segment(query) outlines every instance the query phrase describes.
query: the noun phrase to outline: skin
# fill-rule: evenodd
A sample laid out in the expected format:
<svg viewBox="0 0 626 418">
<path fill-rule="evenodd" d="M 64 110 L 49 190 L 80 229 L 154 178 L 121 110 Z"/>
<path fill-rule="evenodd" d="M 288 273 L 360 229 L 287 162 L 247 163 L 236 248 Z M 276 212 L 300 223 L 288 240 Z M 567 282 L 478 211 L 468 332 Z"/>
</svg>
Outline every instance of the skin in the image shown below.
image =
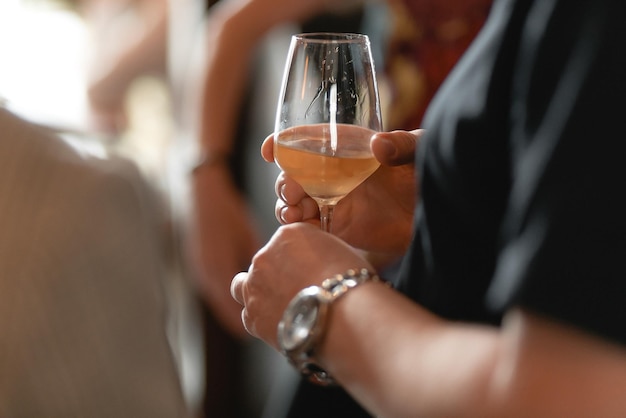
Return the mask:
<svg viewBox="0 0 626 418">
<path fill-rule="evenodd" d="M 415 203 L 416 181 L 412 157 L 407 160 L 406 156 L 414 149 L 416 140 L 423 133 L 420 129 L 411 133 L 399 131 L 392 133 L 379 133 L 372 138 L 371 147 L 383 165 L 375 172 L 365 184 L 352 192 L 353 199 L 344 199 L 338 203 L 339 208 L 333 219 L 333 234 L 348 240 L 354 247 L 364 249 L 373 254 L 388 255 L 391 261 L 403 254 L 409 244 Z M 319 210 L 315 201 L 306 194 L 299 184 L 281 173 L 276 181 L 276 194 L 281 197 L 277 202 L 275 210 L 277 219 L 283 224 L 305 221 L 319 226 Z M 265 139 L 262 148 L 262 155 L 268 161 L 273 162 L 273 134 Z M 396 135 L 400 146 L 405 147 L 406 151 L 397 152 L 394 145 L 389 140 L 390 135 Z M 353 203 L 364 202 L 382 209 L 378 211 L 364 210 L 367 206 Z M 382 226 L 374 230 L 366 231 L 361 227 L 364 223 Z"/>
<path fill-rule="evenodd" d="M 235 185 L 226 157 L 234 153 L 233 149 L 240 107 L 244 96 L 250 64 L 256 48 L 267 32 L 278 25 L 287 22 L 299 22 L 323 12 L 352 6 L 359 1 L 344 2 L 338 7 L 337 2 L 322 0 L 247 0 L 241 1 L 223 0 L 213 7 L 207 18 L 204 42 L 206 55 L 198 85 L 194 83 L 194 89 L 201 88 L 197 106 L 191 106 L 199 112 L 199 148 L 201 154 L 219 155 L 224 157 L 221 162 L 211 166 L 205 166 L 195 171 L 192 180 L 194 206 L 191 232 L 187 244 L 201 295 L 227 330 L 237 337 L 248 337 L 240 322 L 240 308 L 238 304 L 226 297 L 233 275 L 247 267 L 253 255 L 261 246 L 261 240 L 244 195 Z"/>
<path fill-rule="evenodd" d="M 626 382 L 626 349 L 570 326 L 516 307 L 507 312 L 501 328 L 447 321 L 434 315 L 397 292 L 380 283 L 369 282 L 351 290 L 333 304 L 326 335 L 316 351 L 316 361 L 328 371 L 360 402 L 375 415 L 390 417 L 619 417 L 626 409 L 626 400 L 621 392 Z M 376 195 L 390 193 L 380 176 L 372 176 L 357 192 L 345 197 L 353 201 L 336 209 L 336 222 L 342 224 L 341 237 L 322 232 L 315 224 L 316 210 L 293 182 L 283 176 L 278 179 L 279 201 L 276 209 L 284 225 L 254 257 L 248 270 L 235 276 L 231 285 L 231 295 L 243 306 L 242 321 L 249 333 L 276 348 L 276 328 L 286 305 L 299 290 L 349 268 L 375 268 L 355 247 L 380 250 L 380 243 L 368 242 L 366 235 L 356 234 L 358 222 L 362 229 L 376 233 L 377 210 L 359 214 L 354 208 Z M 418 143 L 419 133 L 394 132 L 380 135 L 372 140 L 372 149 L 386 171 L 395 173 L 393 164 L 410 160 L 414 146 Z M 388 253 L 392 253 L 404 238 L 387 237 Z M 261 149 L 265 158 L 272 161 L 271 142 L 268 138 Z M 416 194 L 407 183 L 401 195 Z M 402 195 L 392 196 L 398 204 L 404 201 Z M 386 145 L 376 144 L 382 138 L 387 140 Z M 392 161 L 387 157 L 393 154 L 398 158 Z"/>
</svg>

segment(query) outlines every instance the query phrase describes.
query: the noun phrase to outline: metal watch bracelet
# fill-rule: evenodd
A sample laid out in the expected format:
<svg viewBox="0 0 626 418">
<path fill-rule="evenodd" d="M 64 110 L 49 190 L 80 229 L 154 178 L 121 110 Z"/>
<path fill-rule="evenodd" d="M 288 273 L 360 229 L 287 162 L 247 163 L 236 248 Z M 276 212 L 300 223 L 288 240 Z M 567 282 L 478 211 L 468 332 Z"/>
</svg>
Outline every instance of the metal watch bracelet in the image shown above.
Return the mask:
<svg viewBox="0 0 626 418">
<path fill-rule="evenodd" d="M 321 386 L 327 386 L 336 384 L 334 378 L 322 368 L 315 363 L 314 355 L 315 349 L 325 336 L 327 323 L 324 322 L 322 332 L 316 335 L 313 347 L 307 351 L 284 352 L 294 367 L 305 377 L 310 381 Z M 329 293 L 330 297 L 327 303 L 331 304 L 350 290 L 368 281 L 382 281 L 378 275 L 366 269 L 355 270 L 351 269 L 342 274 L 338 274 L 324 280 L 320 287 Z"/>
</svg>

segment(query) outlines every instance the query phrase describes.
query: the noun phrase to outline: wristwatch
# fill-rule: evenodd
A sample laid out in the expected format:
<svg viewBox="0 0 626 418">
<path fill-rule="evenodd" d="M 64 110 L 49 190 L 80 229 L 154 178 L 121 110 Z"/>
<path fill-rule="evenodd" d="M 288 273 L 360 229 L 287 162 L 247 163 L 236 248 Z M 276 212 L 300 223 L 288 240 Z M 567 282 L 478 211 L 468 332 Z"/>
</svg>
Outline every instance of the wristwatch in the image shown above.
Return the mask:
<svg viewBox="0 0 626 418">
<path fill-rule="evenodd" d="M 325 279 L 321 286 L 310 286 L 300 291 L 289 303 L 278 326 L 278 343 L 281 350 L 295 368 L 313 383 L 325 386 L 335 384 L 334 379 L 322 368 L 315 363 L 315 350 L 319 345 L 325 333 L 330 308 L 332 303 L 349 290 L 367 281 L 381 281 L 378 276 L 366 269 L 356 270 L 351 269 L 344 273 Z"/>
</svg>

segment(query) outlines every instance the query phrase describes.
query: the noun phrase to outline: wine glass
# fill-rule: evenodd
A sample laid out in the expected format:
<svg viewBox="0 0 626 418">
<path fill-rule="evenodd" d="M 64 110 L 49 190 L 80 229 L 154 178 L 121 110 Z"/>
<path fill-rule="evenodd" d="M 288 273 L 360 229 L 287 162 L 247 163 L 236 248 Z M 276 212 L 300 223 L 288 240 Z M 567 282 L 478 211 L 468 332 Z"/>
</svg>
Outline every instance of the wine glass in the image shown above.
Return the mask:
<svg viewBox="0 0 626 418">
<path fill-rule="evenodd" d="M 380 166 L 370 150 L 370 139 L 373 134 L 382 130 L 382 122 L 379 96 L 369 38 L 362 34 L 336 33 L 311 33 L 292 36 L 276 116 L 274 140 L 274 155 L 276 163 L 287 175 L 297 181 L 318 204 L 320 211 L 321 228 L 330 233 L 333 209 L 337 203 L 375 171 Z"/>
</svg>

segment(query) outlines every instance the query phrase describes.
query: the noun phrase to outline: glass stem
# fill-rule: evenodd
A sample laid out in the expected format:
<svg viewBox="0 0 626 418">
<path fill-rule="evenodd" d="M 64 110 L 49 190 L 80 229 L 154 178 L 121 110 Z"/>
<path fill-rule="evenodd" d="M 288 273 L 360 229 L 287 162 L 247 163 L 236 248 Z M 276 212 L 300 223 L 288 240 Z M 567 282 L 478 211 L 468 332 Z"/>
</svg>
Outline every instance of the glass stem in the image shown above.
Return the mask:
<svg viewBox="0 0 626 418">
<path fill-rule="evenodd" d="M 331 232 L 331 224 L 333 211 L 335 206 L 333 205 L 325 205 L 319 204 L 320 213 L 321 229 L 326 232 Z"/>
</svg>

